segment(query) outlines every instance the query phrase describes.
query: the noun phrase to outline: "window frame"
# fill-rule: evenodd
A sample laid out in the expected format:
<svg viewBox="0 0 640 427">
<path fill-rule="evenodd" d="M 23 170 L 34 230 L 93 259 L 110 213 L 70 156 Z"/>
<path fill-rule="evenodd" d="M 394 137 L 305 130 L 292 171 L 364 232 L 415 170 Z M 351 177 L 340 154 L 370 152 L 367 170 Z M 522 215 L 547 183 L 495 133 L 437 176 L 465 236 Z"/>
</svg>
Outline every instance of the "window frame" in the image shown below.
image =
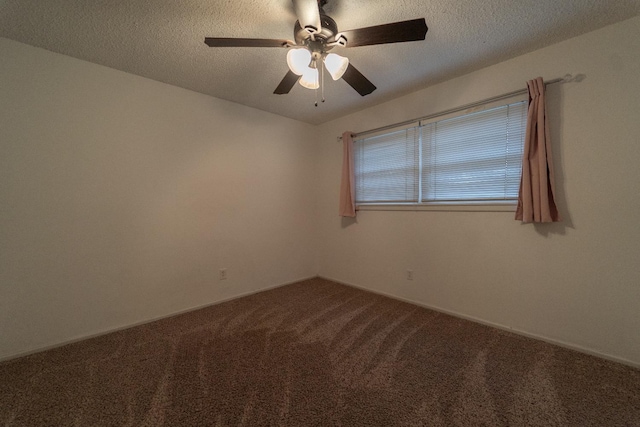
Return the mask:
<svg viewBox="0 0 640 427">
<path fill-rule="evenodd" d="M 517 196 L 512 199 L 498 200 L 494 199 L 480 200 L 431 201 L 415 202 L 358 202 L 356 193 L 356 209 L 362 211 L 456 211 L 479 212 L 514 212 L 517 205 Z M 421 133 L 421 128 L 432 123 L 468 115 L 486 110 L 524 102 L 528 100 L 527 94 L 517 94 L 496 100 L 492 100 L 479 104 L 474 104 L 473 107 L 430 116 L 426 119 L 403 123 L 397 127 L 386 127 L 379 132 L 362 133 L 354 137 L 354 145 L 366 139 L 393 133 L 414 127 Z M 420 153 L 419 168 L 417 175 L 421 178 L 423 173 L 422 160 L 422 153 Z M 422 152 L 422 141 L 418 149 Z M 356 175 L 356 189 L 358 184 Z M 421 181 L 415 185 L 422 185 Z M 354 153 L 357 157 L 357 148 Z M 525 116 L 527 107 L 525 104 Z M 522 143 L 524 146 L 524 135 Z M 526 128 L 526 118 L 524 127 Z"/>
</svg>

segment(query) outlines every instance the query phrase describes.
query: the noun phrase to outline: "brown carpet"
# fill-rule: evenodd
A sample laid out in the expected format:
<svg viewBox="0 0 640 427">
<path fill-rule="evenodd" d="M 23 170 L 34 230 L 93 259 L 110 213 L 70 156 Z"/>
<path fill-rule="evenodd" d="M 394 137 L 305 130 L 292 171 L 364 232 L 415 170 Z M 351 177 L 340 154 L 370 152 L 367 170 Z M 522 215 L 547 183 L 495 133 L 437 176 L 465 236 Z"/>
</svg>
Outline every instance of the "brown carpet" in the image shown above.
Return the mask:
<svg viewBox="0 0 640 427">
<path fill-rule="evenodd" d="M 640 426 L 640 371 L 624 366 L 321 279 L 313 279 L 0 364 L 0 424 L 8 426 L 208 426 Z"/>
</svg>

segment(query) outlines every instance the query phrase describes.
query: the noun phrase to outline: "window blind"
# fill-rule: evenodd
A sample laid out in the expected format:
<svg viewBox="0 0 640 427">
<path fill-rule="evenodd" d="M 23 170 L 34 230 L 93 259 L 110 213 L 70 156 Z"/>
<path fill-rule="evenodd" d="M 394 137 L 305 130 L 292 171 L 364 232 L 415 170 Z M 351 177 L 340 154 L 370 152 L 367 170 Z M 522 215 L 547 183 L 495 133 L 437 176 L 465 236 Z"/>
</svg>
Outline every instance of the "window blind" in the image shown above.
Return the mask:
<svg viewBox="0 0 640 427">
<path fill-rule="evenodd" d="M 356 140 L 355 153 L 356 203 L 392 203 L 477 202 L 506 201 L 517 199 L 520 178 L 527 110 L 527 101 L 513 103 L 418 125 L 410 128 Z"/>
<path fill-rule="evenodd" d="M 408 129 L 401 130 L 356 141 L 356 146 L 354 160 L 354 166 L 356 177 L 356 202 L 389 202 L 404 203 L 411 202 L 416 203 L 419 199 L 419 149 L 418 138 L 419 130 L 416 126 Z"/>
</svg>

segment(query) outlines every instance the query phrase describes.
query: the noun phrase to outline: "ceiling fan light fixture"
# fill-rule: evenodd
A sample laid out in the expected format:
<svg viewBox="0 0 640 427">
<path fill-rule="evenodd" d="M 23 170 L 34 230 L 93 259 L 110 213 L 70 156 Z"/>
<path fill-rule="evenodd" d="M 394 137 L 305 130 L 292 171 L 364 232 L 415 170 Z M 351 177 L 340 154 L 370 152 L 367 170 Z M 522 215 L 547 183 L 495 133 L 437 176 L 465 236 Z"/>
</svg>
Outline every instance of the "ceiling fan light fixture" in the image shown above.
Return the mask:
<svg viewBox="0 0 640 427">
<path fill-rule="evenodd" d="M 290 49 L 287 55 L 287 64 L 290 70 L 297 75 L 303 75 L 308 68 L 311 61 L 311 55 L 310 51 L 305 48 L 301 48 L 297 49 Z"/>
<path fill-rule="evenodd" d="M 338 55 L 334 53 L 330 53 L 325 57 L 324 62 L 326 68 L 329 73 L 334 81 L 340 79 L 348 68 L 349 62 L 348 58 Z"/>
<path fill-rule="evenodd" d="M 324 71 L 326 67 L 333 80 L 342 79 L 363 97 L 371 93 L 377 88 L 345 58 L 335 54 L 331 55 L 327 52 L 336 47 L 349 47 L 368 46 L 424 40 L 428 29 L 424 18 L 401 21 L 338 32 L 338 27 L 335 21 L 324 12 L 323 7 L 328 0 L 292 0 L 297 18 L 293 27 L 294 40 L 254 38 L 204 37 L 206 46 L 223 48 L 232 47 L 288 48 L 287 57 L 288 71 L 273 93 L 279 95 L 288 94 L 298 81 L 302 86 L 313 89 L 324 88 Z M 319 95 L 316 90 L 316 100 Z"/>
<path fill-rule="evenodd" d="M 319 89 L 318 72 L 317 68 L 313 68 L 307 67 L 307 68 L 299 81 L 300 85 L 308 89 Z"/>
</svg>

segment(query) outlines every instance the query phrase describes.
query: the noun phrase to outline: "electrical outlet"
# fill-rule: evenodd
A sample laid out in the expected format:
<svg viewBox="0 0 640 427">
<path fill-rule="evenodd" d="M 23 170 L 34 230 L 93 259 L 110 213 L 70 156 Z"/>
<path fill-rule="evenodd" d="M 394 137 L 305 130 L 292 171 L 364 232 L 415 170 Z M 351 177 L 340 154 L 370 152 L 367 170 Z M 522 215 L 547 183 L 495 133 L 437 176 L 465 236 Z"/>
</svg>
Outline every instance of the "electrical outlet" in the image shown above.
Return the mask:
<svg viewBox="0 0 640 427">
<path fill-rule="evenodd" d="M 413 270 L 407 270 L 406 273 L 406 279 L 412 281 L 414 277 Z"/>
<path fill-rule="evenodd" d="M 227 278 L 227 269 L 225 268 L 219 270 L 219 280 L 226 280 Z"/>
</svg>

